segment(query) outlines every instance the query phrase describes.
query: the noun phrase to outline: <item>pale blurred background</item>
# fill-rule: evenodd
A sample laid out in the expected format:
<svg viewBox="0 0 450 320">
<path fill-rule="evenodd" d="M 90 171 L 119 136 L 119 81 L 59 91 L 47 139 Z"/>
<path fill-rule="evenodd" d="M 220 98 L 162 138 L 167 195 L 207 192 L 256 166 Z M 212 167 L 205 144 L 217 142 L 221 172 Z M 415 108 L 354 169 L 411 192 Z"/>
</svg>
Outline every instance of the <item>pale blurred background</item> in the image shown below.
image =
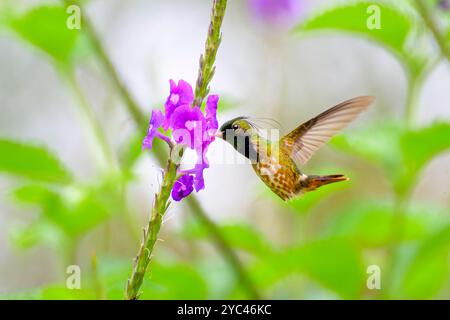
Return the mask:
<svg viewBox="0 0 450 320">
<path fill-rule="evenodd" d="M 287 28 L 267 26 L 252 15 L 247 1 L 229 1 L 223 27 L 223 39 L 217 58 L 217 70 L 211 85 L 212 90 L 233 102 L 236 106 L 219 113 L 219 123 L 240 115 L 273 118 L 280 122 L 285 134 L 304 121 L 333 105 L 356 96 L 369 94 L 377 97 L 376 103 L 345 132 L 364 127 L 369 123 L 381 123 L 402 117 L 406 100 L 407 79 L 401 65 L 395 57 L 378 45 L 359 37 L 334 32 L 302 37 L 289 33 Z M 199 56 L 203 49 L 210 12 L 210 1 L 200 0 L 147 1 L 93 0 L 86 5 L 91 20 L 127 88 L 149 116 L 152 108 L 161 106 L 169 91 L 169 79 L 183 79 L 194 85 L 197 75 Z M 45 145 L 56 153 L 82 183 L 95 183 L 99 176 L 95 146 L 89 142 L 89 132 L 80 123 L 80 115 L 73 96 L 55 69 L 50 58 L 6 30 L 0 33 L 0 136 Z M 218 140 L 210 148 L 211 167 L 205 173 L 206 188 L 197 195 L 207 214 L 216 221 L 236 221 L 250 224 L 262 233 L 272 244 L 283 245 L 303 236 L 305 221 L 319 228 L 329 217 L 327 213 L 337 202 L 367 197 L 388 200 L 392 198 L 390 187 L 377 168 L 325 146 L 303 170 L 312 174 L 316 168 L 325 168 L 326 173 L 344 173 L 350 176 L 357 171 L 356 177 L 342 193 L 329 199 L 316 210 L 299 220 L 284 211 L 277 202 L 271 199 L 249 165 L 229 165 L 220 163 L 220 154 L 234 152 L 230 146 Z M 36 218 L 37 210 L 17 205 L 11 200 L 10 191 L 19 184 L 8 176 L 0 176 L 0 294 L 20 293 L 60 281 L 63 273 L 55 251 L 43 244 L 26 251 L 16 249 L 10 240 L 10 230 Z M 94 108 L 113 150 L 119 150 L 136 129 L 122 102 L 94 58 L 87 58 L 76 67 L 76 74 L 83 91 Z M 450 70 L 448 61 L 442 60 L 429 76 L 419 96 L 418 124 L 427 125 L 436 120 L 450 121 Z M 122 224 L 112 223 L 106 241 L 103 228 L 96 228 L 83 238 L 77 252 L 77 263 L 89 266 L 92 251 L 131 260 L 139 245 L 122 231 Z M 450 208 L 450 153 L 437 156 L 425 169 L 412 195 L 411 202 L 420 201 L 442 208 Z M 161 180 L 159 166 L 149 157 L 142 157 L 134 170 L 137 178 L 128 187 L 128 201 L 138 229 L 145 224 L 152 204 L 152 196 Z M 185 252 L 183 241 L 174 236 L 191 217 L 185 204 L 173 204 L 167 215 L 162 237 L 156 255 L 165 256 L 165 251 Z M 299 21 L 332 1 L 305 0 Z M 283 293 L 278 297 L 311 298 L 336 296 L 321 289 L 315 289 L 308 293 Z M 46 3 L 53 4 L 59 1 L 33 1 L 17 0 L 13 6 L 20 11 Z M 194 250 L 216 251 L 201 247 Z"/>
</svg>

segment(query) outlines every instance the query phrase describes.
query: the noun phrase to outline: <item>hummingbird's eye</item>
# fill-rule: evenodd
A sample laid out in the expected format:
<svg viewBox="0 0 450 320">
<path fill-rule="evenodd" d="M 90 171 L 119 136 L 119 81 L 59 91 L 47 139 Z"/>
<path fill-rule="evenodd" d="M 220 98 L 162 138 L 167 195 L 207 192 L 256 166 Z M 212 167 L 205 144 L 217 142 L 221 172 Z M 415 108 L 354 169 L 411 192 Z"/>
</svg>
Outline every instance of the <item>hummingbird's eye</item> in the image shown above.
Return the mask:
<svg viewBox="0 0 450 320">
<path fill-rule="evenodd" d="M 231 127 L 235 130 L 237 130 L 239 128 L 238 125 L 235 124 Z"/>
</svg>

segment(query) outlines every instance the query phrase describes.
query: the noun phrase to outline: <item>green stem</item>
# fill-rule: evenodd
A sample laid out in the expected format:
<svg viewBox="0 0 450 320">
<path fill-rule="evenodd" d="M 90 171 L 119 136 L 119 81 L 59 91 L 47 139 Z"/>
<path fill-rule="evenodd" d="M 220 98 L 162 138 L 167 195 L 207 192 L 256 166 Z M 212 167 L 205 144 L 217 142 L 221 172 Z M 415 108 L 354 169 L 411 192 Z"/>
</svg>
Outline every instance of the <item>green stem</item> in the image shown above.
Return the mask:
<svg viewBox="0 0 450 320">
<path fill-rule="evenodd" d="M 195 98 L 194 105 L 201 106 L 204 99 L 209 94 L 209 84 L 213 77 L 215 72 L 215 68 L 214 64 L 217 52 L 221 42 L 221 27 L 225 13 L 227 4 L 227 0 L 214 0 L 212 9 L 210 26 L 209 26 L 205 48 L 205 52 L 200 57 L 200 63 L 198 75 L 195 92 Z"/>
<path fill-rule="evenodd" d="M 222 253 L 234 271 L 243 289 L 247 291 L 250 297 L 257 300 L 261 299 L 261 296 L 252 280 L 247 274 L 246 270 L 234 252 L 225 239 L 219 227 L 206 215 L 201 215 L 197 214 L 197 217 L 210 232 L 211 236 Z M 201 206 L 197 199 L 193 197 L 189 197 L 187 200 L 192 209 L 196 212 L 201 212 L 202 210 Z"/>
<path fill-rule="evenodd" d="M 219 252 L 221 252 L 222 256 L 229 265 L 242 287 L 251 299 L 261 299 L 261 296 L 252 280 L 248 274 L 245 268 L 222 233 L 219 226 L 212 220 L 209 217 L 205 212 L 197 198 L 191 194 L 186 200 L 192 212 L 209 233 L 209 234 Z M 155 143 L 153 151 L 157 155 L 160 165 L 164 165 L 162 160 L 165 156 L 165 150 L 160 143 Z"/>
<path fill-rule="evenodd" d="M 441 31 L 435 22 L 434 22 L 432 14 L 426 4 L 423 0 L 415 0 L 416 7 L 419 14 L 433 35 L 439 47 L 442 54 L 450 63 L 450 48 L 445 37 L 441 32 Z"/>
<path fill-rule="evenodd" d="M 89 36 L 93 48 L 99 59 L 104 66 L 104 70 L 117 89 L 120 95 L 123 99 L 125 103 L 125 106 L 135 122 L 140 127 L 146 128 L 147 123 L 146 116 L 141 110 L 129 91 L 122 82 L 120 77 L 113 63 L 110 59 L 97 34 L 82 4 L 80 0 L 61 0 L 67 6 L 74 4 L 81 8 L 81 12 L 83 12 L 82 27 L 83 31 Z"/>
<path fill-rule="evenodd" d="M 231 269 L 244 287 L 250 298 L 256 299 L 260 296 L 256 293 L 255 287 L 252 283 L 251 278 L 247 275 L 243 266 L 228 242 L 218 230 L 220 229 L 208 216 L 195 196 L 191 195 L 187 200 L 192 212 L 200 222 L 204 223 L 205 228 L 209 233 L 216 247 L 221 253 L 226 262 L 230 265 Z M 88 16 L 84 13 L 83 18 L 83 29 L 89 37 L 99 60 L 103 64 L 103 68 L 124 101 L 124 105 L 140 130 L 145 131 L 147 124 L 147 116 L 143 113 L 127 88 L 123 84 L 114 66 L 100 40 Z M 223 15 L 225 11 L 226 1 L 221 0 L 219 4 L 219 9 L 213 11 L 214 22 L 210 22 L 214 26 L 212 36 L 216 39 L 215 43 L 218 44 L 218 34 L 220 36 L 220 27 L 223 17 L 217 16 L 218 11 Z M 162 166 L 165 164 L 167 156 L 162 145 L 155 142 L 153 155 L 154 153 L 158 161 Z M 208 63 L 203 65 L 204 70 L 202 74 L 211 74 L 212 65 L 213 65 L 217 48 L 214 49 L 214 59 L 211 59 L 210 54 L 204 54 L 207 58 Z M 206 88 L 212 77 L 206 82 L 207 77 L 202 77 L 202 80 L 197 82 L 199 88 Z M 202 89 L 201 92 L 197 90 L 196 96 L 204 98 L 207 93 L 207 89 Z M 205 52 L 210 51 L 208 48 L 212 41 L 207 41 L 205 48 Z M 74 1 L 81 7 L 80 2 Z M 66 0 L 65 3 L 70 3 Z"/>
<path fill-rule="evenodd" d="M 395 273 L 399 260 L 401 244 L 404 238 L 406 218 L 406 214 L 411 194 L 416 182 L 415 178 L 406 189 L 400 189 L 394 186 L 395 192 L 395 200 L 392 219 L 390 225 L 390 232 L 388 239 L 389 246 L 387 249 L 388 264 L 387 271 L 384 281 L 388 286 L 388 290 L 384 290 L 380 292 L 380 297 L 388 299 L 395 287 Z M 406 126 L 406 130 L 410 130 L 413 126 L 415 121 L 420 94 L 422 85 L 424 80 L 433 69 L 436 63 L 434 62 L 426 66 L 419 72 L 414 74 L 410 74 L 407 92 L 407 99 L 405 107 L 404 119 Z"/>
<path fill-rule="evenodd" d="M 63 276 L 66 277 L 67 276 L 66 272 L 66 268 L 71 265 L 75 265 L 77 264 L 77 260 L 78 244 L 79 239 L 66 236 L 61 243 L 61 249 L 62 253 L 60 256 L 62 257 L 61 261 L 63 265 L 62 264 L 62 268 Z"/>
<path fill-rule="evenodd" d="M 113 154 L 110 148 L 106 138 L 101 127 L 100 122 L 94 112 L 84 95 L 80 87 L 77 82 L 74 74 L 72 70 L 64 72 L 68 81 L 69 85 L 78 101 L 78 105 L 81 109 L 92 131 L 97 144 L 99 149 L 100 150 L 107 169 L 108 170 L 115 168 L 115 163 Z"/>
<path fill-rule="evenodd" d="M 405 119 L 407 127 L 412 127 L 415 121 L 417 110 L 418 103 L 418 99 L 420 94 L 420 89 L 422 82 L 422 76 L 411 76 L 408 85 L 407 98 L 405 112 Z"/>
<path fill-rule="evenodd" d="M 95 251 L 93 251 L 91 257 L 91 258 L 92 279 L 97 300 L 104 300 L 105 298 L 104 289 L 100 278 L 98 266 L 97 257 Z"/>
<path fill-rule="evenodd" d="M 440 56 L 426 66 L 420 72 L 410 75 L 410 78 L 408 86 L 408 96 L 405 115 L 406 119 L 406 123 L 408 127 L 412 126 L 414 122 L 420 93 L 420 89 L 426 76 L 431 72 L 440 60 L 441 56 Z M 433 19 L 432 14 L 426 4 L 423 0 L 415 0 L 416 7 L 417 11 L 437 42 L 442 56 L 443 56 L 450 62 L 450 48 L 445 37 L 441 32 Z"/>
<path fill-rule="evenodd" d="M 390 233 L 388 239 L 389 247 L 387 248 L 388 266 L 386 269 L 386 275 L 383 282 L 387 284 L 387 290 L 380 291 L 380 297 L 388 300 L 395 287 L 395 274 L 399 259 L 401 244 L 404 238 L 406 218 L 406 211 L 408 207 L 412 187 L 401 193 L 397 192 L 396 194 L 393 212 L 393 216 L 390 225 Z"/>
<path fill-rule="evenodd" d="M 140 293 L 140 289 L 142 285 L 146 271 L 150 263 L 155 244 L 156 243 L 161 226 L 163 217 L 170 203 L 169 199 L 172 189 L 177 177 L 177 172 L 178 166 L 173 161 L 169 159 L 166 170 L 164 174 L 163 180 L 160 191 L 155 196 L 151 217 L 147 226 L 143 232 L 144 234 L 142 243 L 135 259 L 131 277 L 128 282 L 126 290 L 126 298 L 130 300 L 138 300 Z"/>
<path fill-rule="evenodd" d="M 78 104 L 82 110 L 83 113 L 90 128 L 94 134 L 95 141 L 97 142 L 98 147 L 97 149 L 104 160 L 106 173 L 109 174 L 116 171 L 117 165 L 112 151 L 109 146 L 105 135 L 104 134 L 99 121 L 92 108 L 78 84 L 72 71 L 66 69 L 63 74 L 68 81 L 69 85 L 78 101 Z M 139 239 L 140 235 L 136 230 L 133 219 L 125 205 L 121 209 L 124 213 L 123 217 L 126 224 L 129 229 L 131 234 L 134 238 Z M 125 185 L 118 185 L 119 190 L 124 202 L 126 197 L 125 192 Z"/>
<path fill-rule="evenodd" d="M 422 86 L 424 82 L 431 73 L 436 67 L 441 59 L 442 58 L 438 57 L 433 60 L 425 65 L 418 71 L 409 73 L 407 92 L 407 99 L 405 107 L 405 113 L 404 113 L 406 125 L 409 128 L 413 127 L 415 121 L 417 116 L 417 112 Z"/>
</svg>

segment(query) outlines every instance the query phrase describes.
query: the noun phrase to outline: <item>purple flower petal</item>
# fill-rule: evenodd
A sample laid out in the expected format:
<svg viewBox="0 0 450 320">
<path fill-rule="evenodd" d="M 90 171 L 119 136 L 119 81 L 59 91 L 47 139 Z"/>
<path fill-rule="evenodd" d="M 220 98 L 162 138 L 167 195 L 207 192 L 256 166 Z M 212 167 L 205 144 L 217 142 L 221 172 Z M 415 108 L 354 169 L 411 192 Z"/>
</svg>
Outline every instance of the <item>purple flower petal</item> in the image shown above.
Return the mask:
<svg viewBox="0 0 450 320">
<path fill-rule="evenodd" d="M 206 113 L 206 118 L 205 116 L 206 121 L 207 129 L 211 134 L 212 135 L 215 133 L 218 128 L 217 113 L 217 109 L 218 105 L 219 97 L 218 95 L 210 95 L 207 100 L 205 109 Z"/>
<path fill-rule="evenodd" d="M 193 184 L 195 188 L 196 192 L 197 192 L 205 188 L 203 173 L 204 170 L 209 167 L 209 164 L 201 163 L 203 164 L 197 164 L 193 169 L 180 171 L 186 175 L 189 175 L 193 177 Z"/>
<path fill-rule="evenodd" d="M 185 145 L 193 149 L 198 147 L 202 145 L 202 141 L 205 128 L 205 120 L 200 108 L 196 106 L 197 107 L 192 107 L 189 105 L 184 105 L 179 107 L 174 111 L 172 116 L 170 120 L 170 126 L 173 130 L 173 135 L 176 142 L 180 144 Z"/>
<path fill-rule="evenodd" d="M 172 80 L 170 80 L 170 94 L 167 99 L 165 105 L 165 109 L 166 117 L 164 123 L 164 129 L 166 130 L 169 128 L 171 119 L 173 113 L 179 106 L 186 105 L 191 105 L 194 100 L 194 96 L 192 88 L 189 83 L 183 80 L 179 80 L 178 85 Z"/>
<path fill-rule="evenodd" d="M 205 188 L 204 178 L 203 175 L 203 171 L 207 168 L 200 165 L 196 171 L 194 182 L 194 186 L 197 193 L 198 192 L 203 189 Z"/>
<path fill-rule="evenodd" d="M 194 189 L 194 177 L 191 175 L 186 174 L 182 176 L 174 183 L 174 184 L 171 195 L 172 195 L 172 197 L 175 201 L 179 201 L 191 194 Z"/>
<path fill-rule="evenodd" d="M 172 136 L 177 143 L 188 147 L 195 150 L 198 156 L 197 164 L 190 170 L 180 171 L 184 174 L 175 182 L 171 193 L 174 200 L 179 201 L 188 196 L 195 189 L 197 192 L 205 188 L 203 172 L 209 165 L 206 155 L 209 146 L 215 139 L 214 135 L 218 129 L 217 112 L 217 108 L 219 99 L 219 95 L 210 95 L 206 101 L 205 116 L 202 112 L 199 106 L 192 106 L 194 100 L 194 96 L 192 88 L 186 81 L 180 80 L 177 85 L 173 80 L 170 80 L 170 94 L 167 98 L 165 105 L 165 115 L 159 110 L 153 110 L 147 135 L 142 143 L 144 148 L 152 148 L 152 142 L 155 137 L 171 142 L 173 140 L 157 130 L 162 126 L 165 130 L 172 129 Z"/>
<path fill-rule="evenodd" d="M 184 80 L 180 80 L 178 83 L 178 93 L 180 97 L 179 105 L 188 104 L 192 104 L 193 100 L 194 102 L 194 97 L 193 90 L 190 84 Z"/>
<path fill-rule="evenodd" d="M 157 134 L 159 129 L 162 125 L 164 121 L 164 116 L 160 109 L 153 109 L 152 112 L 147 134 L 143 141 L 143 148 L 151 149 L 152 147 L 152 143 L 154 138 Z"/>
</svg>

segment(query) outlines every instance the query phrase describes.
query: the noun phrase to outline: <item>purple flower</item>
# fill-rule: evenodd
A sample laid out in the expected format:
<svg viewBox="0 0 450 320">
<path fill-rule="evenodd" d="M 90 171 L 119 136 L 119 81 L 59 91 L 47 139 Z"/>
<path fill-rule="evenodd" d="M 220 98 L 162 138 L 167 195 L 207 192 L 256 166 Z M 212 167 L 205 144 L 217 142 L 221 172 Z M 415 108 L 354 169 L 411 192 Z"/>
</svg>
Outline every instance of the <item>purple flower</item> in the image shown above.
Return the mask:
<svg viewBox="0 0 450 320">
<path fill-rule="evenodd" d="M 175 109 L 170 120 L 170 126 L 174 131 L 174 137 L 176 142 L 183 145 L 190 147 L 191 149 L 195 149 L 202 144 L 203 131 L 204 127 L 205 119 L 203 114 L 199 107 L 192 107 L 188 105 L 183 105 Z"/>
<path fill-rule="evenodd" d="M 187 170 L 182 171 L 182 173 L 193 178 L 192 182 L 192 186 L 195 188 L 196 192 L 197 192 L 205 188 L 203 173 L 204 170 L 209 167 L 209 166 L 208 162 L 200 164 L 196 164 L 193 169 Z"/>
<path fill-rule="evenodd" d="M 194 189 L 193 184 L 194 177 L 190 175 L 183 175 L 175 182 L 171 193 L 172 197 L 175 201 L 179 201 L 191 194 Z"/>
<path fill-rule="evenodd" d="M 152 148 L 152 144 L 154 137 L 158 134 L 158 130 L 162 125 L 165 119 L 164 115 L 162 113 L 159 109 L 153 109 L 148 129 L 148 132 L 143 142 L 143 148 L 151 149 Z"/>
<path fill-rule="evenodd" d="M 249 4 L 251 12 L 256 19 L 266 24 L 278 27 L 290 27 L 299 18 L 303 8 L 304 0 L 249 0 Z"/>
<path fill-rule="evenodd" d="M 216 113 L 217 115 L 217 108 L 219 99 L 219 95 L 210 95 L 207 100 L 205 109 L 206 113 L 206 121 L 207 131 L 211 133 L 210 136 L 214 137 L 214 133 L 217 131 L 218 127 L 218 123 Z"/>
<path fill-rule="evenodd" d="M 175 109 L 182 105 L 191 105 L 194 100 L 194 96 L 192 88 L 186 81 L 180 80 L 177 86 L 173 80 L 170 80 L 170 94 L 166 101 L 165 106 L 166 119 L 164 123 L 164 129 L 167 130 L 170 125 L 170 120 Z"/>
<path fill-rule="evenodd" d="M 443 10 L 449 10 L 450 8 L 450 1 L 448 0 L 441 0 L 438 2 L 438 6 Z"/>
<path fill-rule="evenodd" d="M 196 148 L 198 158 L 197 163 L 193 169 L 185 171 L 186 173 L 194 175 L 194 187 L 197 192 L 205 188 L 203 172 L 206 168 L 209 168 L 209 163 L 207 158 L 206 153 L 210 144 L 215 140 L 215 134 L 218 128 L 218 123 L 216 115 L 219 98 L 219 95 L 210 95 L 207 100 L 205 109 L 206 113 L 203 126 L 204 126 L 202 134 L 203 138 L 200 148 Z"/>
<path fill-rule="evenodd" d="M 181 171 L 182 176 L 176 181 L 172 190 L 172 197 L 175 201 L 179 201 L 188 196 L 195 189 L 197 192 L 205 188 L 203 172 L 209 165 L 206 155 L 209 146 L 215 139 L 215 134 L 218 128 L 217 113 L 217 108 L 219 99 L 219 95 L 211 95 L 207 98 L 205 110 L 205 115 L 201 110 L 199 106 L 192 106 L 194 99 L 192 87 L 186 82 L 180 79 L 177 86 L 174 81 L 170 79 L 170 94 L 167 99 L 165 105 L 165 116 L 160 110 L 153 110 L 147 135 L 143 142 L 143 147 L 151 150 L 153 138 L 157 137 L 166 141 L 173 143 L 171 139 L 167 134 L 168 129 L 172 129 L 172 136 L 175 143 L 192 149 L 196 151 L 198 158 L 196 165 L 192 169 Z M 162 126 L 166 132 L 165 135 L 157 130 Z"/>
</svg>

